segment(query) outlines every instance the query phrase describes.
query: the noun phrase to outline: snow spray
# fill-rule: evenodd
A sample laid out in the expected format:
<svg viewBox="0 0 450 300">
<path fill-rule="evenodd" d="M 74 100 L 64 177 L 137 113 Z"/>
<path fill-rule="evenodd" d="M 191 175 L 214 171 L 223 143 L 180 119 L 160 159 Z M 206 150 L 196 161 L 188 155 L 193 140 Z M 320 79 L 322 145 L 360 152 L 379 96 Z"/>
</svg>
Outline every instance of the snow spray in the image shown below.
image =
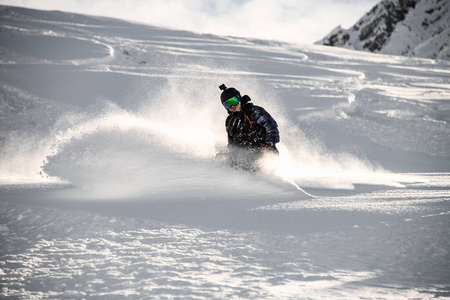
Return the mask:
<svg viewBox="0 0 450 300">
<path fill-rule="evenodd" d="M 377 169 L 369 163 L 345 153 L 329 153 L 319 144 L 307 139 L 300 129 L 283 114 L 283 103 L 269 87 L 263 87 L 254 79 L 218 76 L 206 79 L 193 76 L 172 76 L 165 86 L 157 87 L 153 86 L 140 90 L 142 101 L 137 108 L 130 110 L 108 101 L 100 101 L 93 112 L 87 110 L 83 114 L 69 113 L 61 117 L 64 121 L 57 122 L 50 135 L 44 138 L 39 151 L 28 151 L 42 167 L 40 171 L 43 179 L 67 182 L 75 186 L 85 197 L 108 198 L 144 197 L 164 199 L 185 197 L 200 198 L 245 198 L 250 192 L 254 195 L 279 195 L 287 191 L 285 186 L 280 186 L 279 182 L 286 182 L 306 195 L 311 196 L 303 188 L 351 189 L 357 184 L 380 184 L 400 186 L 398 180 L 385 171 Z M 281 141 L 277 146 L 280 152 L 279 157 L 265 156 L 258 162 L 263 176 L 259 176 L 225 166 L 215 161 L 215 155 L 225 149 L 227 143 L 224 122 L 227 115 L 219 101 L 218 83 L 226 82 L 252 97 L 255 105 L 263 106 L 275 119 L 279 125 Z"/>
<path fill-rule="evenodd" d="M 148 96 L 134 112 L 128 111 L 112 103 L 104 102 L 102 110 L 86 120 L 61 132 L 56 138 L 52 154 L 48 156 L 43 167 L 45 173 L 56 177 L 63 178 L 80 189 L 76 197 L 115 198 L 142 197 L 156 199 L 202 198 L 209 199 L 214 198 L 241 199 L 256 191 L 263 194 L 279 194 L 284 192 L 280 188 L 258 179 L 252 174 L 234 169 L 217 162 L 215 158 L 216 154 L 226 148 L 226 133 L 224 127 L 226 112 L 220 104 L 214 82 L 177 80 L 174 79 L 160 90 L 147 90 Z"/>
</svg>

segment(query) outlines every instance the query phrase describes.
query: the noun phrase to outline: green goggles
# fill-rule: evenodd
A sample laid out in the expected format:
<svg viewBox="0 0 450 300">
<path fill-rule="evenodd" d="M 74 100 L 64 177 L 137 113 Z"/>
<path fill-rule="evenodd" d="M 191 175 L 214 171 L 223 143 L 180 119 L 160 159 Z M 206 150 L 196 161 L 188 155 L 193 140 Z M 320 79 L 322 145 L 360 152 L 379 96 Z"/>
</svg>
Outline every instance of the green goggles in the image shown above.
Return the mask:
<svg viewBox="0 0 450 300">
<path fill-rule="evenodd" d="M 231 109 L 232 106 L 237 106 L 235 105 L 239 104 L 239 98 L 236 96 L 233 97 L 223 102 L 224 107 L 228 110 Z"/>
</svg>

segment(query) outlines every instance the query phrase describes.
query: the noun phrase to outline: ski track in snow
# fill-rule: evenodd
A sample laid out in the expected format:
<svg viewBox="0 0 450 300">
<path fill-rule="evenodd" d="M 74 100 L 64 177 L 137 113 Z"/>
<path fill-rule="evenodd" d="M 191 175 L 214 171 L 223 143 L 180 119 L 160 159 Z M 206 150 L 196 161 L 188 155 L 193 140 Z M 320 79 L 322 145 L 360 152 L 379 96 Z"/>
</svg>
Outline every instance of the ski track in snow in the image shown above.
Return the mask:
<svg viewBox="0 0 450 300">
<path fill-rule="evenodd" d="M 378 298 L 389 299 L 449 297 L 450 293 L 449 271 L 450 131 L 450 71 L 448 62 L 355 52 L 332 48 L 196 34 L 127 23 L 118 20 L 0 7 L 0 154 L 0 296 L 16 298 L 188 298 L 195 299 L 228 298 L 307 299 Z M 280 124 L 280 157 L 265 157 L 260 163 L 261 174 L 251 174 L 229 168 L 214 157 L 227 146 L 223 124 L 226 114 L 218 101 L 219 85 L 223 83 L 237 88 L 268 110 Z"/>
</svg>

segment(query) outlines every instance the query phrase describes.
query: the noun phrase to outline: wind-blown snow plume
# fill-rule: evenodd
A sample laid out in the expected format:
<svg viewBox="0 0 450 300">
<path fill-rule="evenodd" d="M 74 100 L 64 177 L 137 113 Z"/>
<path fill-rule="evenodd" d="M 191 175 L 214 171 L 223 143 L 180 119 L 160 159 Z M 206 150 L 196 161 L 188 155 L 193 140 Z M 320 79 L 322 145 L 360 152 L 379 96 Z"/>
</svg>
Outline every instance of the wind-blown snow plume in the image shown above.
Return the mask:
<svg viewBox="0 0 450 300">
<path fill-rule="evenodd" d="M 223 120 L 217 120 L 217 116 L 225 116 L 224 112 L 215 94 L 214 101 L 207 95 L 198 93 L 198 85 L 191 82 L 187 85 L 176 81 L 159 91 L 149 91 L 148 101 L 136 112 L 126 111 L 115 105 L 107 103 L 100 114 L 95 114 L 79 124 L 65 130 L 57 136 L 53 153 L 49 155 L 43 169 L 47 174 L 65 179 L 83 190 L 86 195 L 97 197 L 132 197 L 146 195 L 158 195 L 158 197 L 175 197 L 180 195 L 196 197 L 206 195 L 218 197 L 225 195 L 232 186 L 234 194 L 240 194 L 254 184 L 259 185 L 258 190 L 270 191 L 262 182 L 252 182 L 250 175 L 242 173 L 214 162 L 215 154 L 226 146 L 226 138 L 223 126 Z"/>
<path fill-rule="evenodd" d="M 280 188 L 280 182 L 285 182 L 299 189 L 306 187 L 312 188 L 351 189 L 357 184 L 374 184 L 399 186 L 399 181 L 406 181 L 403 176 L 391 175 L 368 162 L 347 153 L 334 153 L 326 149 L 320 142 L 309 140 L 284 113 L 284 107 L 276 94 L 267 87 L 262 87 L 254 80 L 246 78 L 226 78 L 217 76 L 208 80 L 195 78 L 192 70 L 191 79 L 174 75 L 161 89 L 141 88 L 139 97 L 145 99 L 133 111 L 124 109 L 109 101 L 100 101 L 90 109 L 90 113 L 75 111 L 63 112 L 48 135 L 41 132 L 26 131 L 14 139 L 7 140 L 9 147 L 4 147 L 2 151 L 8 151 L 8 160 L 2 160 L 3 170 L 10 183 L 39 182 L 68 182 L 83 191 L 76 196 L 104 198 L 151 195 L 158 197 L 200 196 L 221 197 L 231 193 L 236 196 L 247 193 L 251 187 L 259 193 L 278 193 L 286 191 L 286 186 Z M 267 156 L 259 161 L 261 174 L 257 175 L 235 170 L 215 160 L 216 153 L 226 151 L 226 133 L 224 129 L 225 112 L 219 101 L 218 83 L 227 79 L 244 93 L 251 95 L 256 105 L 263 105 L 274 117 L 280 126 L 281 142 L 278 146 L 280 157 Z M 20 150 L 13 154 L 18 145 Z M 18 174 L 14 176 L 8 170 Z"/>
<path fill-rule="evenodd" d="M 212 82 L 185 81 L 174 80 L 159 91 L 142 91 L 149 95 L 137 112 L 130 112 L 110 103 L 104 104 L 102 111 L 63 131 L 56 138 L 53 153 L 49 155 L 43 169 L 47 174 L 67 180 L 82 190 L 86 197 L 134 197 L 146 195 L 156 197 L 197 197 L 201 196 L 216 197 L 245 194 L 250 190 L 263 194 L 280 193 L 280 182 L 286 182 L 296 187 L 352 189 L 355 184 L 374 184 L 399 185 L 398 180 L 366 162 L 349 154 L 327 152 L 320 144 L 308 140 L 283 114 L 281 108 L 263 101 L 259 104 L 270 107 L 280 126 L 282 141 L 279 145 L 280 157 L 267 156 L 259 161 L 261 171 L 260 175 L 232 169 L 215 160 L 215 155 L 226 148 L 226 135 L 223 121 L 227 115 L 218 101 L 219 91 L 212 88 L 219 85 Z M 258 98 L 263 94 L 271 93 L 242 78 L 239 83 Z M 200 95 L 199 90 L 208 91 Z"/>
</svg>

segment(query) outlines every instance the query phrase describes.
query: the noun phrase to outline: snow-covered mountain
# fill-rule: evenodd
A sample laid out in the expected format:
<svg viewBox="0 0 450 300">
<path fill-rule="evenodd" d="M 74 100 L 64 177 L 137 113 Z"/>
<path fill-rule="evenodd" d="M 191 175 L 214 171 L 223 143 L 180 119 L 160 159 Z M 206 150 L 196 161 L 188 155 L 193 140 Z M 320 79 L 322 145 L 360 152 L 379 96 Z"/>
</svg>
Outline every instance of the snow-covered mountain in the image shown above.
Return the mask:
<svg viewBox="0 0 450 300">
<path fill-rule="evenodd" d="M 411 56 L 436 59 L 450 59 L 450 1 L 444 0 L 383 0 L 375 6 L 367 13 L 350 29 L 343 29 L 340 25 L 316 44 L 341 47 L 351 49 L 368 51 L 385 54 Z"/>
<path fill-rule="evenodd" d="M 317 45 L 299 46 L 266 41 L 198 34 L 100 17 L 0 6 L 0 299 L 432 299 L 450 296 L 450 85 L 450 61 L 383 55 Z M 228 114 L 219 101 L 223 82 L 250 96 L 254 104 L 262 106 L 277 120 L 282 140 L 277 145 L 281 155 L 262 157 L 258 162 L 259 172 L 253 173 L 233 168 L 215 155 L 228 149 L 224 121 Z"/>
</svg>

